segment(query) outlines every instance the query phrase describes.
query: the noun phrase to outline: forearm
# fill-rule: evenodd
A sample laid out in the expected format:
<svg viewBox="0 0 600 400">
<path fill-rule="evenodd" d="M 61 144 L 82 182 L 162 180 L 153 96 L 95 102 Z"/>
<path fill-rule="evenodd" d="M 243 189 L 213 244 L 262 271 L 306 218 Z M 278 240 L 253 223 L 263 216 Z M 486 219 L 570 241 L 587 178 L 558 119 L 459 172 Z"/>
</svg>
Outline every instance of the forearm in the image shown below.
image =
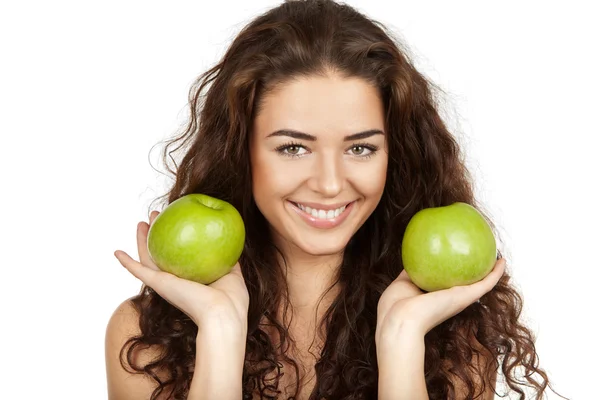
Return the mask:
<svg viewBox="0 0 600 400">
<path fill-rule="evenodd" d="M 379 400 L 424 400 L 429 399 L 424 376 L 424 357 L 425 353 L 424 336 L 414 330 L 401 328 L 395 332 L 382 335 L 377 346 L 377 354 L 379 374 L 378 388 Z"/>
<path fill-rule="evenodd" d="M 198 333 L 196 340 L 196 354 L 195 369 L 188 397 L 189 400 L 211 400 L 215 399 L 232 400 L 242 400 L 242 377 L 245 353 L 245 334 L 230 331 L 226 329 L 216 328 Z"/>
</svg>

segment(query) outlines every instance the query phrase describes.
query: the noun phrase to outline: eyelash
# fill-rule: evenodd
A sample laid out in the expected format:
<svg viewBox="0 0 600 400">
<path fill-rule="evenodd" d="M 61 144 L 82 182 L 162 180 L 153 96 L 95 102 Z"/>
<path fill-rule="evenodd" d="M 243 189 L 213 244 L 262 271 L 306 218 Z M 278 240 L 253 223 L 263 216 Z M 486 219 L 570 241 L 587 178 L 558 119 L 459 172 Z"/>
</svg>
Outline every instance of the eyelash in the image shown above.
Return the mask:
<svg viewBox="0 0 600 400">
<path fill-rule="evenodd" d="M 280 154 L 291 158 L 303 156 L 305 154 L 289 154 L 284 152 L 284 150 L 290 147 L 300 147 L 306 149 L 306 147 L 301 144 L 297 142 L 290 142 L 280 146 L 275 149 Z M 355 156 L 364 159 L 368 159 L 374 155 L 380 147 L 367 143 L 354 143 L 350 148 L 360 147 L 370 150 L 370 154 Z"/>
</svg>

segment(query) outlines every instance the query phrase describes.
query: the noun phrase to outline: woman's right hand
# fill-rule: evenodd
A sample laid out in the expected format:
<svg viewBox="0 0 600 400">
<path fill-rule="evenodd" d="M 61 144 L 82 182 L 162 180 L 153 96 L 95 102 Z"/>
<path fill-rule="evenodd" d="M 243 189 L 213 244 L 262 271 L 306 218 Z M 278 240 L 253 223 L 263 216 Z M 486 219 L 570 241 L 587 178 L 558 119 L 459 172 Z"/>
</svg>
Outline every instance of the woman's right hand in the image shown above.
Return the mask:
<svg viewBox="0 0 600 400">
<path fill-rule="evenodd" d="M 158 215 L 159 211 L 151 211 L 149 224 L 143 221 L 137 224 L 137 242 L 139 262 L 133 259 L 125 252 L 118 250 L 114 253 L 118 260 L 129 272 L 155 291 L 163 298 L 189 316 L 201 330 L 205 322 L 208 325 L 216 323 L 222 324 L 231 329 L 240 329 L 241 334 L 247 332 L 247 317 L 249 302 L 249 296 L 239 263 L 236 263 L 231 272 L 211 284 L 207 285 L 180 278 L 174 275 L 160 270 L 152 261 L 147 249 L 147 238 L 150 227 Z"/>
</svg>

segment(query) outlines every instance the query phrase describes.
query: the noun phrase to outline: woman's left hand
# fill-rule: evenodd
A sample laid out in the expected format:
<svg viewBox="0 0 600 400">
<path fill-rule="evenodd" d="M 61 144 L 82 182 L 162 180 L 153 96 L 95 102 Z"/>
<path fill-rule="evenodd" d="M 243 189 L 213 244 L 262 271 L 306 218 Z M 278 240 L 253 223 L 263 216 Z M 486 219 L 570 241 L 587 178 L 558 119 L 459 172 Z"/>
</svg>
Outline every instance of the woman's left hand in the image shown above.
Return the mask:
<svg viewBox="0 0 600 400">
<path fill-rule="evenodd" d="M 401 329 L 408 328 L 419 335 L 424 335 L 437 325 L 457 314 L 479 299 L 496 285 L 503 274 L 505 269 L 505 258 L 500 258 L 490 273 L 483 279 L 475 283 L 427 293 L 418 288 L 410 279 L 405 270 L 399 275 L 383 293 L 378 303 L 376 337 L 376 342 L 380 342 L 382 335 L 395 334 Z"/>
</svg>

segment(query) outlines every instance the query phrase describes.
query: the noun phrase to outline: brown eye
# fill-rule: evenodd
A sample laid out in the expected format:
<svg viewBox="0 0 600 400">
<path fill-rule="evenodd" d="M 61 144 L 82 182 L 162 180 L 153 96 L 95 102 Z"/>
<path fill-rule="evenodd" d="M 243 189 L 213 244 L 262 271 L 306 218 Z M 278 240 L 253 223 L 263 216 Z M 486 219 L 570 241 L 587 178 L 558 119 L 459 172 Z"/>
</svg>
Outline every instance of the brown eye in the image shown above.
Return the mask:
<svg viewBox="0 0 600 400">
<path fill-rule="evenodd" d="M 293 145 L 288 147 L 287 148 L 287 152 L 290 154 L 297 154 L 300 147 L 295 145 Z"/>
<path fill-rule="evenodd" d="M 308 152 L 305 148 L 304 146 L 297 144 L 293 144 L 289 143 L 291 144 L 285 144 L 277 148 L 276 151 L 280 154 L 284 156 L 293 157 L 299 157 L 304 155 Z"/>
<path fill-rule="evenodd" d="M 346 151 L 350 151 L 353 156 L 363 159 L 367 159 L 374 155 L 378 148 L 378 147 L 370 144 L 366 144 L 358 143 L 360 144 L 355 144 Z"/>
<path fill-rule="evenodd" d="M 356 155 L 361 155 L 364 149 L 362 146 L 355 146 L 352 148 L 352 152 Z M 358 151 L 355 150 L 359 149 L 358 150 Z"/>
</svg>

